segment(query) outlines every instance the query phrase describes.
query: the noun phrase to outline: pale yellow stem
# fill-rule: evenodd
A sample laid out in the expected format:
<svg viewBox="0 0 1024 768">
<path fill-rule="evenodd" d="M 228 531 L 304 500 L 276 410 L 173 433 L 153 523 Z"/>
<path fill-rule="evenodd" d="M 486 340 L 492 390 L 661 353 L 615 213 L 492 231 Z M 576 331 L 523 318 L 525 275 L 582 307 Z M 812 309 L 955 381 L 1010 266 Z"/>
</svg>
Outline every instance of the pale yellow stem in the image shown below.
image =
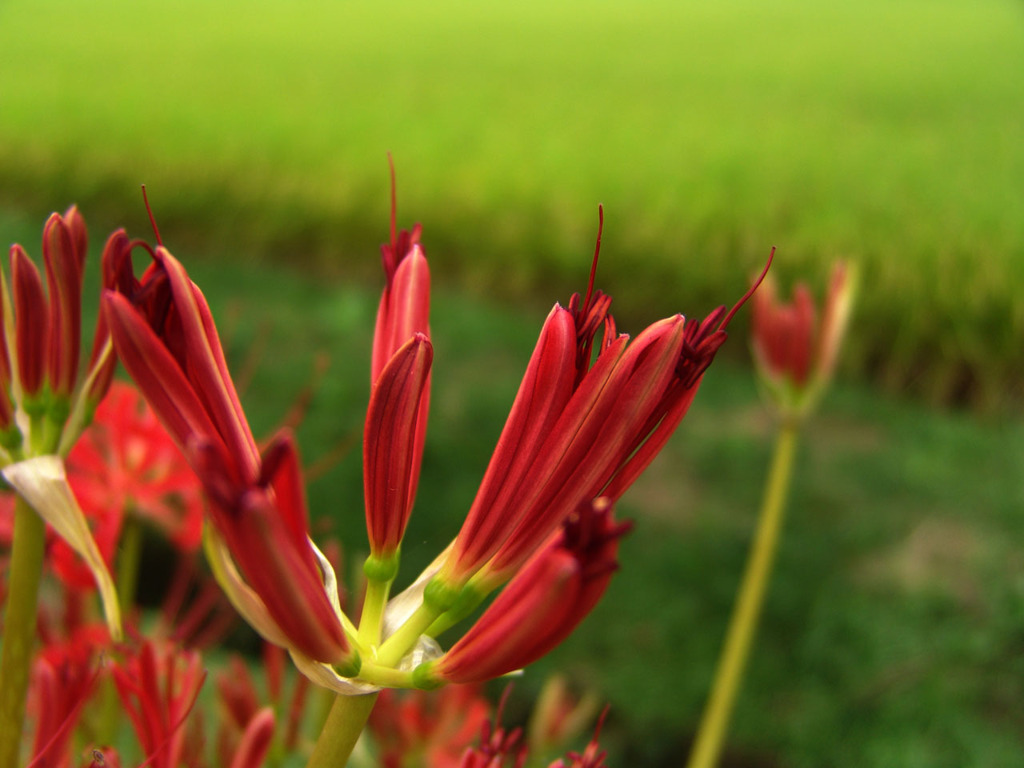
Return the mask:
<svg viewBox="0 0 1024 768">
<path fill-rule="evenodd" d="M 19 754 L 29 679 L 35 643 L 38 595 L 44 556 L 45 524 L 35 511 L 19 496 L 15 504 L 15 525 L 10 564 L 6 612 L 4 620 L 3 647 L 0 659 L 0 768 L 18 768 Z"/>
<path fill-rule="evenodd" d="M 758 526 L 711 690 L 688 764 L 688 768 L 714 768 L 718 761 L 753 639 L 755 635 L 764 595 L 769 582 L 775 553 L 781 528 L 797 439 L 798 424 L 791 420 L 783 423 L 778 436 L 758 522 Z"/>
<path fill-rule="evenodd" d="M 312 754 L 307 764 L 307 768 L 344 768 L 369 717 L 378 695 L 374 693 L 360 696 L 337 696 Z"/>
</svg>

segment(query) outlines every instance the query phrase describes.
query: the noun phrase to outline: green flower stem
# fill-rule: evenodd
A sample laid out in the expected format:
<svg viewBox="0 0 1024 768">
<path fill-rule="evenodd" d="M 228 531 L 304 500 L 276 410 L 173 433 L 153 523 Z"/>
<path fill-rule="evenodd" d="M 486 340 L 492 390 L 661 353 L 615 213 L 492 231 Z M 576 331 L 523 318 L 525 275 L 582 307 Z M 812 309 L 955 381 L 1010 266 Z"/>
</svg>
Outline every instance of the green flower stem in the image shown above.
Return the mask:
<svg viewBox="0 0 1024 768">
<path fill-rule="evenodd" d="M 36 630 L 38 596 L 44 556 L 45 524 L 35 511 L 20 497 L 16 497 L 14 535 L 10 565 L 9 586 L 4 624 L 2 656 L 0 660 L 0 768 L 16 768 L 19 764 L 19 752 Z"/>
<path fill-rule="evenodd" d="M 474 578 L 461 590 L 455 603 L 432 623 L 426 631 L 428 635 L 435 638 L 471 615 L 479 606 L 487 596 L 501 585 L 502 581 L 489 582 L 485 580 L 478 580 Z"/>
<path fill-rule="evenodd" d="M 433 623 L 439 617 L 439 611 L 434 607 L 424 602 L 397 631 L 388 638 L 380 648 L 377 657 L 377 663 L 382 666 L 396 666 L 409 650 L 413 648 L 421 636 Z"/>
<path fill-rule="evenodd" d="M 364 661 L 359 670 L 359 680 L 374 685 L 391 688 L 409 688 L 414 686 L 411 670 L 401 670 L 386 666 L 382 666 L 370 661 Z"/>
<path fill-rule="evenodd" d="M 367 649 L 372 648 L 380 644 L 384 609 L 387 602 L 391 584 L 390 580 L 384 581 L 372 578 L 368 578 L 358 632 L 358 639 L 360 644 Z"/>
<path fill-rule="evenodd" d="M 377 693 L 358 696 L 350 696 L 340 695 L 336 697 L 323 729 L 307 764 L 307 768 L 344 768 L 368 719 L 377 698 Z"/>
<path fill-rule="evenodd" d="M 795 420 L 786 420 L 780 430 L 766 487 L 757 530 L 714 680 L 687 768 L 712 768 L 717 764 L 753 638 L 755 634 L 765 591 L 769 581 L 783 517 L 797 439 L 798 425 Z"/>
<path fill-rule="evenodd" d="M 133 605 L 141 562 L 143 531 L 139 521 L 133 509 L 127 509 L 123 520 L 117 564 L 117 573 L 116 578 L 118 601 L 122 616 L 128 616 Z M 96 728 L 97 742 L 108 743 L 112 741 L 117 731 L 119 721 L 122 716 L 119 696 L 111 677 L 101 680 L 99 693 L 97 697 L 99 714 Z"/>
<path fill-rule="evenodd" d="M 47 427 L 48 423 L 43 412 L 36 410 L 29 412 L 28 455 L 33 456 L 44 455 L 50 452 L 46 450 L 48 444 Z"/>
<path fill-rule="evenodd" d="M 123 519 L 123 525 L 120 540 L 120 551 L 117 561 L 117 584 L 119 600 L 122 615 L 127 617 L 132 607 L 136 592 L 141 561 L 142 547 L 142 527 L 133 509 L 128 509 Z"/>
</svg>

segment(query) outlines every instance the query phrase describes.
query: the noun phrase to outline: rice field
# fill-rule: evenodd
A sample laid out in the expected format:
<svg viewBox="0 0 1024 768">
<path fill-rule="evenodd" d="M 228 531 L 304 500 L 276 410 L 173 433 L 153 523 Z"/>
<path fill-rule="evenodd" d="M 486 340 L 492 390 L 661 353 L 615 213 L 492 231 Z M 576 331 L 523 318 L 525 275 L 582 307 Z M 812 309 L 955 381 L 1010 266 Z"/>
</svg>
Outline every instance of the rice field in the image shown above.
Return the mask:
<svg viewBox="0 0 1024 768">
<path fill-rule="evenodd" d="M 1024 23 L 1020 5 L 1006 0 L 912 0 L 833 6 L 805 0 L 698 2 L 524 2 L 502 7 L 452 0 L 430 3 L 237 2 L 13 1 L 0 6 L 0 201 L 37 216 L 77 200 L 94 220 L 145 227 L 137 184 L 147 182 L 161 225 L 180 241 L 245 251 L 352 277 L 367 274 L 387 219 L 387 152 L 393 153 L 399 170 L 400 218 L 422 221 L 430 235 L 432 259 L 460 285 L 528 306 L 546 302 L 537 287 L 557 285 L 562 295 L 582 284 L 595 234 L 598 202 L 607 210 L 602 275 L 616 290 L 619 313 L 641 319 L 679 309 L 695 315 L 737 297 L 772 245 L 779 247 L 778 277 L 822 279 L 833 258 L 859 261 L 864 285 L 847 365 L 898 392 L 992 408 L 1019 401 L 1024 309 L 1017 298 L 1024 286 Z"/>
</svg>

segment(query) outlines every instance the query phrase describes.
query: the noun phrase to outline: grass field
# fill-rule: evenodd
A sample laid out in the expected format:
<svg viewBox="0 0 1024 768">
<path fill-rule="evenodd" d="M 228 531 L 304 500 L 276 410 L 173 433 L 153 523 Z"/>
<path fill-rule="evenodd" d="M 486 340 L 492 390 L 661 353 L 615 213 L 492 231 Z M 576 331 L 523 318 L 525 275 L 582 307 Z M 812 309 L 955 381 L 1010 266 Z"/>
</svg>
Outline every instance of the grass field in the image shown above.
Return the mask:
<svg viewBox="0 0 1024 768">
<path fill-rule="evenodd" d="M 865 284 L 848 360 L 851 367 L 898 390 L 989 406 L 1020 397 L 1024 311 L 1017 297 L 1024 288 L 1024 76 L 1024 20 L 1021 5 L 1007 0 L 875 0 L 848 6 L 802 0 L 699 2 L 525 2 L 501 7 L 453 0 L 431 3 L 239 2 L 13 1 L 0 5 L 0 200 L 40 214 L 77 199 L 94 218 L 144 226 L 136 185 L 147 181 L 161 221 L 195 243 L 246 250 L 331 270 L 360 271 L 350 257 L 374 244 L 386 215 L 386 152 L 398 159 L 402 216 L 425 222 L 437 265 L 464 285 L 535 307 L 537 286 L 580 284 L 595 229 L 597 202 L 607 206 L 604 275 L 619 288 L 620 312 L 638 319 L 680 308 L 698 312 L 736 296 L 772 244 L 780 247 L 779 276 L 823 276 L 836 256 L 861 261 Z"/>
<path fill-rule="evenodd" d="M 1024 447 L 1024 425 L 1014 420 L 987 421 L 882 399 L 866 389 L 839 384 L 802 438 L 786 529 L 747 683 L 738 705 L 725 765 L 797 768 L 931 768 L 1018 765 L 1023 751 L 1024 654 L 1024 562 L 1021 558 L 1024 498 L 1018 472 Z M 612 751 L 611 765 L 648 768 L 681 765 L 707 689 L 748 545 L 773 433 L 773 422 L 759 400 L 748 370 L 715 363 L 677 438 L 624 500 L 620 511 L 636 520 L 636 529 L 623 545 L 622 566 L 602 604 L 570 641 L 516 683 L 518 696 L 528 701 L 548 671 L 559 669 L 597 690 L 613 707 L 603 741 Z M 366 547 L 361 497 L 359 437 L 368 393 L 367 369 L 376 291 L 339 280 L 327 281 L 281 267 L 252 269 L 241 252 L 216 259 L 174 244 L 173 230 L 163 235 L 208 294 L 257 434 L 268 434 L 309 379 L 318 354 L 327 354 L 332 362 L 299 434 L 304 459 L 311 463 L 346 445 L 336 466 L 309 486 L 312 512 L 342 538 L 350 564 L 358 564 Z M 481 297 L 468 297 L 437 277 L 433 333 L 436 346 L 431 424 L 416 511 L 403 547 L 402 580 L 411 578 L 454 534 L 471 501 L 539 328 L 544 313 L 503 309 Z M 37 256 L 40 223 L 9 212 L 0 216 L 0 238 L 21 241 Z"/>
</svg>

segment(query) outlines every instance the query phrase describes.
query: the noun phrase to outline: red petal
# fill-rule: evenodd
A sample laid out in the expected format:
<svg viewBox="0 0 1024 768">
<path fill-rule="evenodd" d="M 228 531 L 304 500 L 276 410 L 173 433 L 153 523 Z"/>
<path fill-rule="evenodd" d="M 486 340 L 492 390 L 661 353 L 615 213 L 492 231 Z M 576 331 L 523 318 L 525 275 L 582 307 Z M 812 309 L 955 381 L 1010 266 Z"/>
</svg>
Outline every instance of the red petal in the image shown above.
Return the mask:
<svg viewBox="0 0 1024 768">
<path fill-rule="evenodd" d="M 267 754 L 273 740 L 275 725 L 274 712 L 269 706 L 258 712 L 249 723 L 245 730 L 231 764 L 230 768 L 259 768 Z"/>
<path fill-rule="evenodd" d="M 543 476 L 536 479 L 544 485 L 526 511 L 520 524 L 487 568 L 497 574 L 509 574 L 515 571 L 577 505 L 596 497 L 627 458 L 653 410 L 657 408 L 674 373 L 683 340 L 683 318 L 677 316 L 659 322 L 646 329 L 615 361 L 614 367 L 605 378 L 598 363 L 587 376 L 602 375 L 586 398 L 576 409 L 571 402 L 564 420 L 556 424 L 552 446 L 546 446 L 537 467 L 548 464 Z M 588 384 L 585 379 L 580 391 Z"/>
<path fill-rule="evenodd" d="M 48 314 L 45 294 L 40 276 L 36 267 L 19 244 L 10 248 L 10 257 L 16 332 L 16 348 L 20 383 L 23 392 L 30 395 L 36 394 L 41 390 L 44 380 L 48 334 Z"/>
<path fill-rule="evenodd" d="M 375 382 L 394 354 L 416 333 L 421 333 L 429 337 L 430 276 L 427 261 L 419 245 L 414 245 L 409 253 L 400 255 L 401 260 L 392 280 L 383 293 L 375 331 L 371 369 L 371 383 Z"/>
<path fill-rule="evenodd" d="M 546 320 L 509 415 L 470 511 L 457 538 L 448 573 L 457 579 L 469 576 L 496 551 L 514 528 L 523 509 L 521 502 L 535 487 L 538 478 L 525 479 L 534 463 L 541 446 L 548 437 L 570 399 L 576 374 L 575 357 L 576 338 L 574 322 L 570 312 L 556 305 Z"/>
<path fill-rule="evenodd" d="M 536 561 L 513 580 L 462 638 L 436 663 L 435 674 L 447 682 L 464 683 L 482 682 L 518 669 L 534 661 L 560 642 L 573 629 L 562 623 L 567 611 L 579 595 L 581 584 L 580 568 L 575 558 L 568 552 L 557 550 Z"/>
<path fill-rule="evenodd" d="M 364 486 L 366 501 L 367 524 L 372 552 L 376 555 L 390 555 L 398 548 L 412 508 L 418 454 L 422 451 L 419 423 L 422 419 L 420 407 L 432 361 L 432 348 L 425 335 L 417 333 L 406 345 L 399 349 L 381 373 L 373 388 L 364 431 Z"/>
<path fill-rule="evenodd" d="M 59 215 L 53 213 L 44 228 L 43 247 L 43 256 L 46 269 L 50 301 L 48 360 L 50 386 L 55 393 L 67 396 L 73 389 L 77 379 L 81 329 L 82 263 L 71 232 Z"/>
<path fill-rule="evenodd" d="M 176 361 L 147 323 L 124 296 L 108 291 L 103 296 L 103 306 L 114 344 L 126 369 L 143 393 L 155 413 L 181 449 L 185 451 L 192 437 L 199 436 L 208 441 L 220 442 L 217 430 L 195 392 Z"/>
<path fill-rule="evenodd" d="M 188 367 L 187 375 L 239 467 L 242 476 L 252 483 L 258 474 L 259 454 L 228 371 L 213 319 L 202 293 L 190 280 L 181 264 L 165 249 L 157 248 L 157 258 L 166 270 L 170 282 L 178 317 L 181 324 L 182 344 Z"/>
<path fill-rule="evenodd" d="M 303 554 L 309 571 L 318 573 L 318 566 L 309 547 L 309 527 L 305 486 L 294 436 L 286 431 L 275 436 L 265 453 L 262 465 L 260 482 L 273 488 L 276 505 L 296 550 Z"/>
<path fill-rule="evenodd" d="M 327 596 L 319 570 L 311 572 L 306 565 L 310 546 L 307 540 L 302 548 L 292 546 L 280 515 L 263 490 L 254 489 L 244 494 L 237 510 L 225 510 L 220 516 L 227 545 L 248 583 L 264 602 L 270 615 L 298 650 L 315 660 L 330 663 L 341 662 L 349 649 L 339 619 Z"/>
</svg>

